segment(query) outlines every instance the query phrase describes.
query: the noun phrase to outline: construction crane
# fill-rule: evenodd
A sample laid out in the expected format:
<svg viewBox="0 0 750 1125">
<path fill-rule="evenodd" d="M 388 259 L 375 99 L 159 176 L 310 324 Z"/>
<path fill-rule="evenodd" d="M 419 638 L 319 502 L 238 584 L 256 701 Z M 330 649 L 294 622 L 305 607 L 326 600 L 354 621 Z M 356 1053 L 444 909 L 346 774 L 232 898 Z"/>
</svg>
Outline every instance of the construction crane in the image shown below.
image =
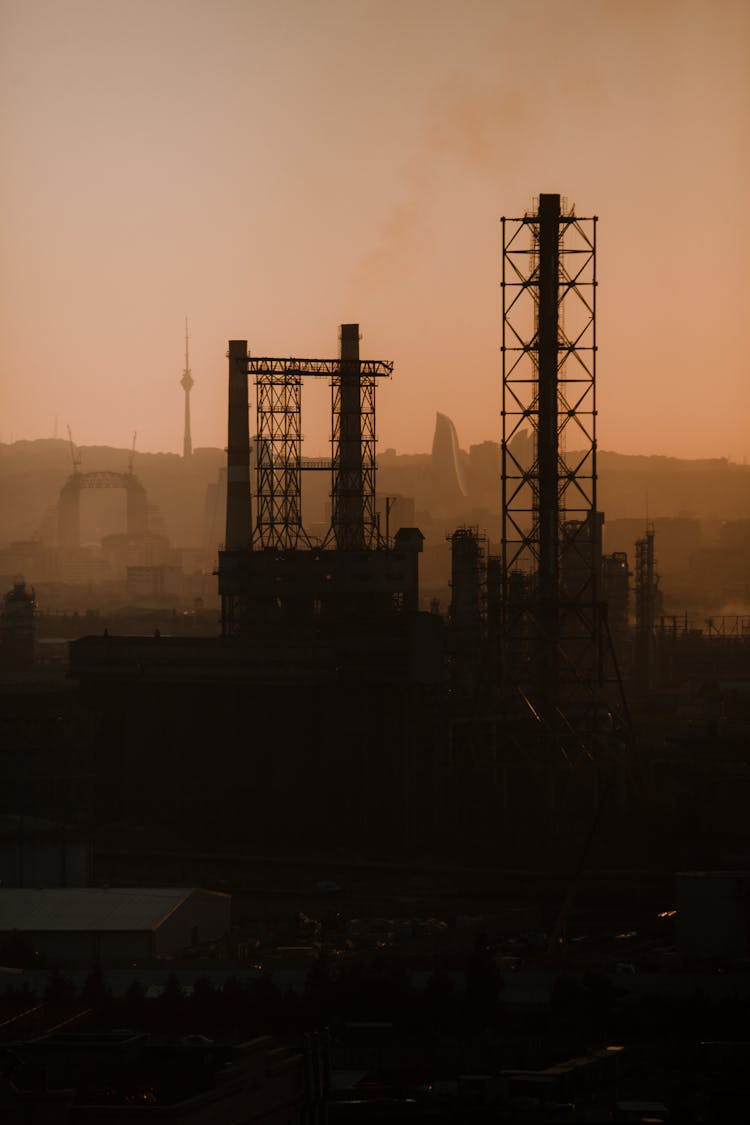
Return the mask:
<svg viewBox="0 0 750 1125">
<path fill-rule="evenodd" d="M 136 446 L 137 432 L 134 430 L 132 438 L 132 444 L 128 459 L 128 474 L 133 475 L 133 468 Z"/>
<path fill-rule="evenodd" d="M 67 431 L 74 474 L 78 473 L 81 463 L 81 458 L 80 453 L 73 440 L 70 426 L 67 424 Z"/>
</svg>

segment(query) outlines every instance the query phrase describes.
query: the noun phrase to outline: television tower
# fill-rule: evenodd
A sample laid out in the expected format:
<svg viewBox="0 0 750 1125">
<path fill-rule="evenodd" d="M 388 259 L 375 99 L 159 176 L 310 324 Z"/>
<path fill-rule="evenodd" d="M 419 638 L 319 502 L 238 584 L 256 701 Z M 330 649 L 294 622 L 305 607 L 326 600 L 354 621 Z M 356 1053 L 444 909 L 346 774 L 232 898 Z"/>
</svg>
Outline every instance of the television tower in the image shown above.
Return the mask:
<svg viewBox="0 0 750 1125">
<path fill-rule="evenodd" d="M 185 366 L 180 382 L 185 394 L 184 425 L 183 458 L 186 462 L 192 455 L 191 424 L 190 417 L 190 392 L 194 384 L 189 365 L 189 349 L 188 322 L 186 317 L 185 322 Z"/>
</svg>

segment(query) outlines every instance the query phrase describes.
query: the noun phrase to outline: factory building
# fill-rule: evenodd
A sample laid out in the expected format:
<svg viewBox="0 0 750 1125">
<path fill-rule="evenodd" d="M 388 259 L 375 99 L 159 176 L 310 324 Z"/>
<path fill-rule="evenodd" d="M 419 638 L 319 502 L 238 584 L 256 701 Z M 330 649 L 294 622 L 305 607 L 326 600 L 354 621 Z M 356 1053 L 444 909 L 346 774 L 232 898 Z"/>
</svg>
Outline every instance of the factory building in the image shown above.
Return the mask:
<svg viewBox="0 0 750 1125">
<path fill-rule="evenodd" d="M 35 951 L 51 962 L 70 965 L 95 963 L 144 962 L 176 955 L 189 947 L 223 938 L 230 930 L 231 895 L 206 890 L 178 888 L 67 888 L 0 889 L 0 935 L 14 932 L 27 938 Z"/>
<path fill-rule="evenodd" d="M 250 356 L 246 341 L 229 341 L 226 533 L 217 568 L 222 609 L 221 636 L 203 638 L 90 636 L 71 643 L 71 671 L 81 685 L 82 698 L 102 715 L 96 805 L 113 821 L 158 823 L 216 839 L 216 833 L 299 848 L 310 843 L 394 847 L 439 830 L 441 758 L 445 745 L 445 626 L 440 616 L 419 611 L 419 567 L 423 538 L 419 528 L 401 523 L 411 509 L 404 503 L 377 504 L 375 385 L 392 374 L 390 362 L 359 359 L 359 325 L 342 325 L 337 358 L 307 359 Z M 331 386 L 331 459 L 302 458 L 301 397 L 303 381 L 324 378 Z M 330 525 L 317 535 L 303 516 L 302 474 L 323 472 L 330 482 Z M 251 458 L 249 376 L 255 377 L 255 456 Z"/>
</svg>

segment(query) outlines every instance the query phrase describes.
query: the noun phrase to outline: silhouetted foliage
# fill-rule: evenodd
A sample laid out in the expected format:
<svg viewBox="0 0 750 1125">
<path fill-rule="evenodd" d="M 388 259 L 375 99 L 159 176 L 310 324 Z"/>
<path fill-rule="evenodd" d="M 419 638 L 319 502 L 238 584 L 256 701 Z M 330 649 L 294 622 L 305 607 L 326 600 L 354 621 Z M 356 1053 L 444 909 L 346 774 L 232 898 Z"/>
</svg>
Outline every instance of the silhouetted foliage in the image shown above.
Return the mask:
<svg viewBox="0 0 750 1125">
<path fill-rule="evenodd" d="M 460 1008 L 459 1000 L 454 982 L 446 973 L 436 972 L 429 977 L 421 998 L 422 1016 L 422 1023 L 425 1028 L 432 1028 L 440 1032 L 448 1033 L 454 1032 L 459 1018 Z"/>
<path fill-rule="evenodd" d="M 47 979 L 44 995 L 45 1004 L 53 1008 L 63 1009 L 70 1005 L 76 997 L 76 988 L 72 981 L 56 968 Z"/>
<path fill-rule="evenodd" d="M 13 930 L 0 936 L 0 965 L 8 967 L 26 969 L 37 967 L 42 963 L 42 959 L 34 949 L 31 939 L 28 934 Z"/>
<path fill-rule="evenodd" d="M 82 987 L 81 994 L 81 999 L 84 1006 L 100 1010 L 108 1006 L 112 995 L 106 986 L 103 974 L 100 966 L 96 966 L 88 975 Z"/>
<path fill-rule="evenodd" d="M 501 980 L 494 958 L 484 935 L 478 933 L 473 952 L 466 960 L 466 1001 L 467 1015 L 470 1022 L 482 1030 L 495 1024 L 497 1013 L 497 1006 Z"/>
<path fill-rule="evenodd" d="M 139 1029 L 143 1027 L 146 1010 L 146 987 L 137 979 L 130 983 L 124 996 L 117 1003 L 122 1013 L 122 1025 Z"/>
<path fill-rule="evenodd" d="M 180 982 L 174 973 L 168 976 L 161 994 L 158 998 L 158 1003 L 160 1022 L 166 1027 L 179 1026 L 183 1019 L 186 1011 L 187 1005 Z"/>
<path fill-rule="evenodd" d="M 190 1004 L 189 1023 L 193 1032 L 200 1032 L 202 1028 L 213 1026 L 221 1010 L 221 996 L 204 975 L 195 979 L 193 986 L 193 991 Z"/>
</svg>

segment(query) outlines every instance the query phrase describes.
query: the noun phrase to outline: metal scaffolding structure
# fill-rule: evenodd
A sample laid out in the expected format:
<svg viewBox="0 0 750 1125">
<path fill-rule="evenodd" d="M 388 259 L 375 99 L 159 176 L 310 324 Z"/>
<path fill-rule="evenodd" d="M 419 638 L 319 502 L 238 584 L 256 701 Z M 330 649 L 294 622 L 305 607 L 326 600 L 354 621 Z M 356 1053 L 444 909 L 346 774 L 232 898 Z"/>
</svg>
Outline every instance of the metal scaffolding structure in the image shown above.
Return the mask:
<svg viewBox="0 0 750 1125">
<path fill-rule="evenodd" d="M 246 341 L 229 341 L 229 365 L 226 544 L 219 554 L 219 589 L 222 605 L 222 636 L 240 638 L 256 637 L 264 631 L 275 637 L 334 627 L 339 631 L 372 626 L 373 621 L 391 622 L 418 611 L 419 566 L 423 535 L 414 527 L 401 527 L 391 539 L 388 518 L 384 535 L 380 534 L 375 492 L 375 394 L 378 379 L 392 376 L 392 362 L 359 359 L 359 325 L 341 324 L 341 355 L 335 359 L 250 357 Z M 302 459 L 302 386 L 307 377 L 328 379 L 331 390 L 331 458 Z M 331 480 L 331 523 L 320 539 L 311 540 L 303 524 L 301 480 L 305 471 L 329 472 Z M 249 378 L 255 378 L 257 405 L 255 495 L 250 485 Z"/>
<path fill-rule="evenodd" d="M 256 526 L 253 540 L 256 547 L 296 548 L 301 539 L 306 543 L 302 526 L 301 499 L 301 405 L 302 371 L 293 367 L 276 371 L 255 367 L 257 435 L 256 440 Z"/>
<path fill-rule="evenodd" d="M 377 379 L 392 375 L 392 362 L 359 359 L 359 333 L 357 325 L 342 325 L 342 357 L 335 359 L 247 357 L 247 373 L 255 377 L 257 413 L 256 499 L 257 513 L 252 545 L 256 548 L 272 547 L 282 550 L 311 545 L 303 528 L 301 487 L 303 471 L 329 471 L 331 475 L 332 526 L 324 546 L 333 542 L 341 550 L 370 549 L 378 545 L 375 505 L 375 392 Z M 303 379 L 307 377 L 327 377 L 331 387 L 332 419 L 332 460 L 302 461 L 301 400 Z"/>
<path fill-rule="evenodd" d="M 601 675 L 599 589 L 601 550 L 601 518 L 597 512 L 596 429 L 596 217 L 582 218 L 557 195 L 541 195 L 535 209 L 517 218 L 502 218 L 502 560 L 505 650 L 503 679 L 514 697 L 525 699 L 550 730 L 558 731 L 568 712 L 577 708 L 594 714 Z"/>
</svg>

